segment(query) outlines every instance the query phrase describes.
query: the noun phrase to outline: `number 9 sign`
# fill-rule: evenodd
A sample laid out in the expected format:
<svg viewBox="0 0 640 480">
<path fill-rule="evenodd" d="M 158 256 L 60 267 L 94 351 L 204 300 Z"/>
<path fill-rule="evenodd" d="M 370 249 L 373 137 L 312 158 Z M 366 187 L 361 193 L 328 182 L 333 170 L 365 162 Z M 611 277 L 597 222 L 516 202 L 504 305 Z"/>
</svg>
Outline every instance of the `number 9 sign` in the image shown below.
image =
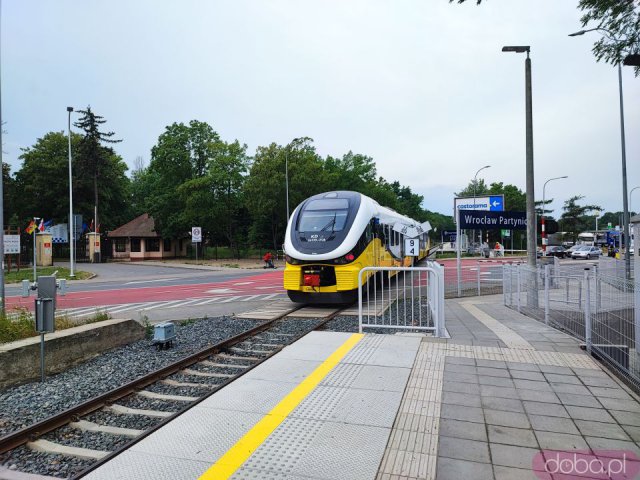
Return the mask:
<svg viewBox="0 0 640 480">
<path fill-rule="evenodd" d="M 406 238 L 405 241 L 405 256 L 418 256 L 419 254 L 419 240 L 417 239 Z"/>
</svg>

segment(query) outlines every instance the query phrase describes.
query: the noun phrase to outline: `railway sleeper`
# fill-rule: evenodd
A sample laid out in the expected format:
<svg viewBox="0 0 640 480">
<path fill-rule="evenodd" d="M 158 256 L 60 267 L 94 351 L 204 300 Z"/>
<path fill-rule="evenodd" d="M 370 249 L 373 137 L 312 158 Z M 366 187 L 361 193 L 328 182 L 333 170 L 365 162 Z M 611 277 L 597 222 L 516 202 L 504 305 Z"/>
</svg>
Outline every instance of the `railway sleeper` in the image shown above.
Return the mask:
<svg viewBox="0 0 640 480">
<path fill-rule="evenodd" d="M 137 437 L 143 433 L 142 430 L 118 427 L 103 425 L 83 420 L 78 420 L 80 421 L 72 422 L 68 425 L 74 428 L 83 431 L 96 432 L 133 438 Z"/>
<path fill-rule="evenodd" d="M 217 385 L 202 383 L 184 382 L 180 382 L 175 380 L 169 379 L 164 379 L 160 382 L 170 386 L 177 387 L 183 387 L 206 388 L 215 388 Z"/>
<path fill-rule="evenodd" d="M 40 439 L 38 440 L 26 443 L 28 448 L 35 451 L 51 454 L 57 454 L 92 460 L 99 460 L 112 453 L 108 451 L 96 450 L 86 448 L 69 446 L 46 440 Z"/>
<path fill-rule="evenodd" d="M 113 404 L 104 408 L 108 410 L 113 413 L 127 415 L 135 415 L 152 417 L 159 418 L 165 418 L 169 417 L 176 412 L 161 411 L 157 410 L 139 409 L 124 406 L 117 404 Z"/>
<path fill-rule="evenodd" d="M 194 397 L 179 395 L 171 395 L 158 393 L 145 390 L 137 391 L 136 394 L 146 398 L 161 400 L 175 401 L 184 402 L 193 402 L 199 400 L 199 397 Z"/>
<path fill-rule="evenodd" d="M 267 350 L 245 349 L 232 347 L 230 350 L 236 353 L 240 356 L 242 356 L 242 354 L 247 353 L 259 355 L 268 355 L 274 352 Z M 260 360 L 260 358 L 256 358 L 256 360 Z M 243 358 L 247 358 L 249 357 L 245 357 Z M 252 357 L 250 358 L 254 358 L 256 357 Z"/>
<path fill-rule="evenodd" d="M 225 353 L 221 353 L 217 355 L 220 358 L 224 358 L 237 361 L 241 360 L 244 361 L 256 361 L 261 360 L 261 358 L 255 357 L 246 356 L 230 355 Z M 233 349 L 237 347 L 235 347 L 230 348 Z"/>
<path fill-rule="evenodd" d="M 185 375 L 189 375 L 202 377 L 217 378 L 230 378 L 236 376 L 232 374 L 203 372 L 196 370 L 189 369 L 185 369 L 180 372 Z"/>
<path fill-rule="evenodd" d="M 247 365 L 228 364 L 220 363 L 205 360 L 200 362 L 200 364 L 211 367 L 221 368 L 225 368 L 246 369 L 250 367 Z"/>
</svg>

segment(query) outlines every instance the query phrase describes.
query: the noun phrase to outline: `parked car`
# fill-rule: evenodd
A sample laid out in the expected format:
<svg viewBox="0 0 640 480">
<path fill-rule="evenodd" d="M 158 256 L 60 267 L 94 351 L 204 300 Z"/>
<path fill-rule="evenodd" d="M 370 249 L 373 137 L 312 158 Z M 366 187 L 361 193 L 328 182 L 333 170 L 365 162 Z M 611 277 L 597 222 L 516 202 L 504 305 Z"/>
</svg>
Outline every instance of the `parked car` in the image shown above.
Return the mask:
<svg viewBox="0 0 640 480">
<path fill-rule="evenodd" d="M 571 259 L 584 259 L 599 258 L 602 253 L 598 247 L 592 246 L 583 246 L 571 252 Z"/>
<path fill-rule="evenodd" d="M 564 258 L 568 256 L 567 251 L 564 247 L 560 246 L 547 246 L 546 251 L 546 256 L 552 256 L 560 258 Z"/>
</svg>

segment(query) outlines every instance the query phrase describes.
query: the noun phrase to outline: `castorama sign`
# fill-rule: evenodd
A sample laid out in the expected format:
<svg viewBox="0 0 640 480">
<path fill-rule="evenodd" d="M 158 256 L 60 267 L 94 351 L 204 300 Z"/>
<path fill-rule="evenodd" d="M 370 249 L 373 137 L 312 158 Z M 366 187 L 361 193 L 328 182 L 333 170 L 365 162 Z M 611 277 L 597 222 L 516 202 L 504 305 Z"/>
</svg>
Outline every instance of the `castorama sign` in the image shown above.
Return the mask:
<svg viewBox="0 0 640 480">
<path fill-rule="evenodd" d="M 489 196 L 467 197 L 454 198 L 454 221 L 457 221 L 459 210 L 499 211 L 504 211 L 504 195 L 493 195 Z"/>
</svg>

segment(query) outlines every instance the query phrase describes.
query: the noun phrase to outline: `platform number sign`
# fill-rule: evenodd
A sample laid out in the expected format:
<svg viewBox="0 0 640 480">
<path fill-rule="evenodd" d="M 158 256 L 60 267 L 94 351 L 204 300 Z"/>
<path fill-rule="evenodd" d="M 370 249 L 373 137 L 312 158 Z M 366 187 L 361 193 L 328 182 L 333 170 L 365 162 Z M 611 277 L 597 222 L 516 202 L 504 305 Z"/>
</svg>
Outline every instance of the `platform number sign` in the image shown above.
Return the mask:
<svg viewBox="0 0 640 480">
<path fill-rule="evenodd" d="M 406 238 L 405 241 L 405 255 L 408 256 L 418 256 L 419 254 L 419 239 L 411 238 Z"/>
<path fill-rule="evenodd" d="M 199 227 L 192 227 L 192 243 L 200 243 L 202 240 L 202 235 L 201 228 Z"/>
</svg>

